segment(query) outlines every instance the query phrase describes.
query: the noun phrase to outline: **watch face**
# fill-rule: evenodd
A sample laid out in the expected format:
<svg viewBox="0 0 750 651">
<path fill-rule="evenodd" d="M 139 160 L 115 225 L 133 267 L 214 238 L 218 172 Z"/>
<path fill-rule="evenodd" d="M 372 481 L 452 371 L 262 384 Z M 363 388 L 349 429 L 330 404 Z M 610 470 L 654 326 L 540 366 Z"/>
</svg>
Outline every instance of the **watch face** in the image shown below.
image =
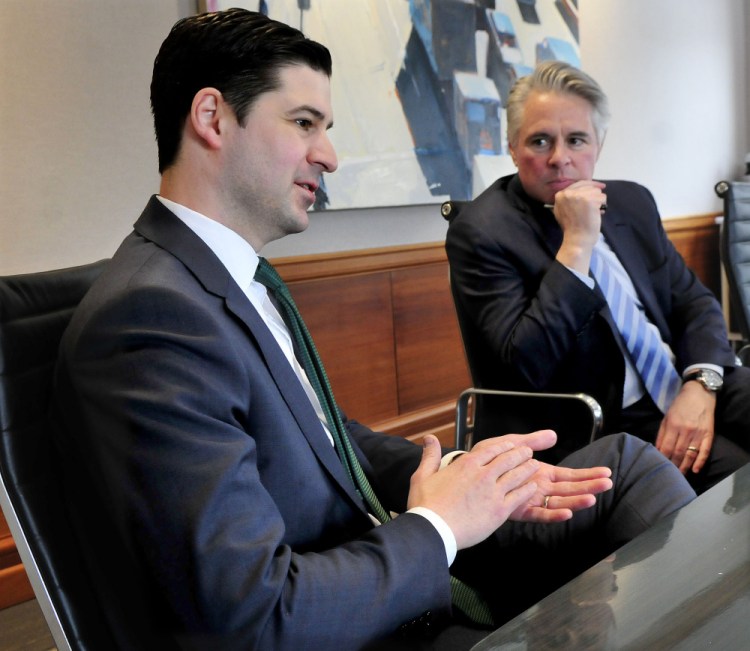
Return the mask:
<svg viewBox="0 0 750 651">
<path fill-rule="evenodd" d="M 697 377 L 698 381 L 711 391 L 718 391 L 723 385 L 723 377 L 714 371 L 708 370 L 703 370 Z"/>
</svg>

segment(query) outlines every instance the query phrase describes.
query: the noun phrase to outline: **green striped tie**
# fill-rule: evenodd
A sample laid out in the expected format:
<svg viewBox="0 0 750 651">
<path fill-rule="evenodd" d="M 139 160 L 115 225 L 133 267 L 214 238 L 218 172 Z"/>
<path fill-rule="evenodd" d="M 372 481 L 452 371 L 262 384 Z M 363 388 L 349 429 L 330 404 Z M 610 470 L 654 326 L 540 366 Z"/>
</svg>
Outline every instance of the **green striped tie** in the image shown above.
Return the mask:
<svg viewBox="0 0 750 651">
<path fill-rule="evenodd" d="M 330 383 L 312 338 L 286 285 L 275 269 L 266 259 L 260 257 L 255 279 L 272 291 L 275 298 L 284 313 L 285 321 L 289 327 L 304 369 L 311 384 L 319 400 L 334 441 L 334 446 L 342 463 L 358 493 L 365 503 L 368 510 L 382 523 L 388 522 L 391 518 L 376 496 L 354 452 L 346 429 L 335 401 Z M 487 626 L 493 626 L 493 620 L 487 605 L 474 590 L 451 575 L 451 585 L 453 604 L 476 623 Z"/>
</svg>

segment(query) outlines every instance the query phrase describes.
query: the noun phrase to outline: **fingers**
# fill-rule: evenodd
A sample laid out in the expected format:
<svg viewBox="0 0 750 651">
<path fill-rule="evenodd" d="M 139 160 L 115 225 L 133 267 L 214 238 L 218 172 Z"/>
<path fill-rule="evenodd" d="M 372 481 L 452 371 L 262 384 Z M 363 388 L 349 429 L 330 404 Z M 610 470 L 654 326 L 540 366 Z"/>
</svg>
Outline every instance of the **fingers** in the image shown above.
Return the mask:
<svg viewBox="0 0 750 651">
<path fill-rule="evenodd" d="M 552 466 L 552 477 L 554 482 L 578 482 L 593 479 L 607 478 L 611 477 L 612 473 L 611 469 L 605 466 L 599 467 L 572 468 L 561 466 Z"/>
<path fill-rule="evenodd" d="M 511 519 L 522 521 L 529 521 L 547 523 L 564 521 L 573 517 L 574 512 L 590 508 L 596 504 L 596 498 L 594 494 L 587 493 L 573 496 L 559 496 L 551 495 L 544 498 L 538 506 L 522 506 L 511 515 Z"/>
<path fill-rule="evenodd" d="M 509 434 L 481 441 L 476 444 L 471 451 L 477 451 L 487 446 L 494 446 L 500 444 L 507 445 L 509 442 L 511 446 L 526 446 L 535 451 L 541 451 L 553 447 L 557 441 L 557 435 L 552 429 L 547 429 L 525 434 Z"/>
<path fill-rule="evenodd" d="M 710 456 L 711 445 L 703 443 L 700 447 L 697 457 L 691 468 L 694 473 L 699 473 L 703 468 L 708 460 L 709 454 Z"/>
<path fill-rule="evenodd" d="M 573 517 L 573 513 L 593 507 L 596 503 L 596 499 L 594 495 L 578 495 L 580 496 L 551 498 L 547 507 L 541 517 L 541 521 L 546 522 L 558 522 L 567 520 Z"/>
<path fill-rule="evenodd" d="M 678 437 L 679 429 L 671 425 L 666 417 L 661 422 L 657 436 L 655 446 L 665 457 L 671 461 L 684 473 L 689 466 L 683 466 L 686 446 L 680 451 L 678 451 Z"/>
<path fill-rule="evenodd" d="M 549 490 L 547 494 L 557 497 L 565 497 L 570 496 L 574 497 L 582 495 L 591 495 L 593 496 L 611 489 L 613 485 L 611 478 L 607 477 L 601 477 L 584 480 L 564 481 L 555 482 Z"/>
<path fill-rule="evenodd" d="M 561 497 L 551 496 L 548 501 L 546 508 L 541 508 L 537 520 L 545 522 L 558 522 L 567 520 L 571 518 L 575 512 L 587 509 L 595 505 L 596 501 L 596 496 L 589 494 L 566 497 Z"/>
<path fill-rule="evenodd" d="M 557 441 L 557 435 L 552 429 L 545 429 L 521 435 L 509 435 L 513 437 L 522 437 L 519 442 L 520 444 L 525 445 L 535 451 L 539 451 L 548 449 L 554 446 Z"/>
<path fill-rule="evenodd" d="M 611 470 L 606 467 L 575 469 L 560 467 L 550 467 L 552 471 L 550 481 L 541 481 L 540 488 L 542 497 L 539 506 L 514 513 L 515 519 L 529 519 L 540 522 L 559 522 L 571 518 L 574 512 L 592 507 L 596 502 L 596 495 L 612 488 Z"/>
<path fill-rule="evenodd" d="M 607 197 L 604 191 L 606 185 L 598 181 L 588 180 L 583 180 L 572 184 L 555 195 L 555 206 L 564 204 L 571 209 L 580 209 L 584 208 L 593 210 L 593 214 L 601 214 L 602 208 L 606 209 L 606 205 Z M 555 214 L 557 217 L 557 210 Z"/>
<path fill-rule="evenodd" d="M 506 436 L 490 438 L 479 442 L 466 454 L 461 457 L 468 457 L 481 465 L 489 463 L 497 457 L 517 447 L 526 447 L 524 435 L 506 435 Z"/>
<path fill-rule="evenodd" d="M 655 445 L 659 451 L 677 466 L 683 475 L 690 471 L 697 473 L 701 471 L 708 459 L 712 445 L 712 433 L 703 433 L 696 428 L 687 428 L 683 429 L 668 425 L 665 418 L 660 426 Z"/>
<path fill-rule="evenodd" d="M 710 441 L 704 439 L 698 444 L 694 444 L 688 445 L 683 453 L 682 460 L 679 466 L 680 470 L 684 474 L 690 471 L 697 473 L 701 471 L 709 457 L 711 446 Z"/>
<path fill-rule="evenodd" d="M 468 453 L 457 459 L 456 463 L 474 466 L 469 470 L 478 477 L 482 475 L 487 479 L 496 482 L 502 492 L 509 492 L 528 481 L 539 468 L 539 462 L 532 458 L 533 452 L 530 447 L 522 445 L 514 446 L 510 441 L 498 439 L 496 444 L 489 446 L 483 446 L 480 450 L 473 449 Z"/>
</svg>

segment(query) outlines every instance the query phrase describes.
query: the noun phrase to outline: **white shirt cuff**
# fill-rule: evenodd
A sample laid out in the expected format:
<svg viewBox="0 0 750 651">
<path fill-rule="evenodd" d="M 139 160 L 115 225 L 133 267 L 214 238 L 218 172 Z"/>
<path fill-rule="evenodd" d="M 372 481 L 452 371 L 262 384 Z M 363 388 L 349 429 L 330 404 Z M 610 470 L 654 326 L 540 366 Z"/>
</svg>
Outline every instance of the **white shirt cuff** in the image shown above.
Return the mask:
<svg viewBox="0 0 750 651">
<path fill-rule="evenodd" d="M 591 277 L 565 265 L 568 270 L 572 273 L 588 287 L 588 288 L 593 290 L 595 285 L 595 280 Z"/>
<path fill-rule="evenodd" d="M 446 454 L 446 455 L 442 457 L 440 465 L 440 469 L 442 469 L 449 465 L 455 458 L 461 455 L 466 453 L 466 451 L 460 450 L 456 450 Z"/>
<path fill-rule="evenodd" d="M 457 543 L 454 534 L 442 517 L 430 509 L 423 507 L 414 507 L 406 512 L 419 515 L 427 519 L 436 529 L 443 541 L 445 548 L 448 565 L 449 567 L 455 559 L 457 552 Z"/>
<path fill-rule="evenodd" d="M 696 363 L 698 364 L 693 364 L 685 368 L 682 374 L 683 378 L 692 371 L 702 369 L 712 370 L 716 372 L 723 377 L 724 371 L 723 367 L 712 364 L 706 363 Z"/>
</svg>

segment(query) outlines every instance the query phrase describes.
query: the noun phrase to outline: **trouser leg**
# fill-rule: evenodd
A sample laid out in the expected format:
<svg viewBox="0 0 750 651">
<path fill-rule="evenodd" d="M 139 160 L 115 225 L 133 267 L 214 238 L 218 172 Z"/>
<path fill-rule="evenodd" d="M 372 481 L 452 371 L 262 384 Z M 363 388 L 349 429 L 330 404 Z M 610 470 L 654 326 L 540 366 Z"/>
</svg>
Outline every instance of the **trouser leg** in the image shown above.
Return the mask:
<svg viewBox="0 0 750 651">
<path fill-rule="evenodd" d="M 476 587 L 488 598 L 499 621 L 504 621 L 521 612 L 661 519 L 682 507 L 695 497 L 695 493 L 676 467 L 652 446 L 632 436 L 619 434 L 602 438 L 565 458 L 560 465 L 572 467 L 607 466 L 612 469 L 613 489 L 598 496 L 595 506 L 576 513 L 571 520 L 560 523 L 507 523 L 485 542 L 459 556 L 454 564 L 454 572 Z"/>
</svg>

